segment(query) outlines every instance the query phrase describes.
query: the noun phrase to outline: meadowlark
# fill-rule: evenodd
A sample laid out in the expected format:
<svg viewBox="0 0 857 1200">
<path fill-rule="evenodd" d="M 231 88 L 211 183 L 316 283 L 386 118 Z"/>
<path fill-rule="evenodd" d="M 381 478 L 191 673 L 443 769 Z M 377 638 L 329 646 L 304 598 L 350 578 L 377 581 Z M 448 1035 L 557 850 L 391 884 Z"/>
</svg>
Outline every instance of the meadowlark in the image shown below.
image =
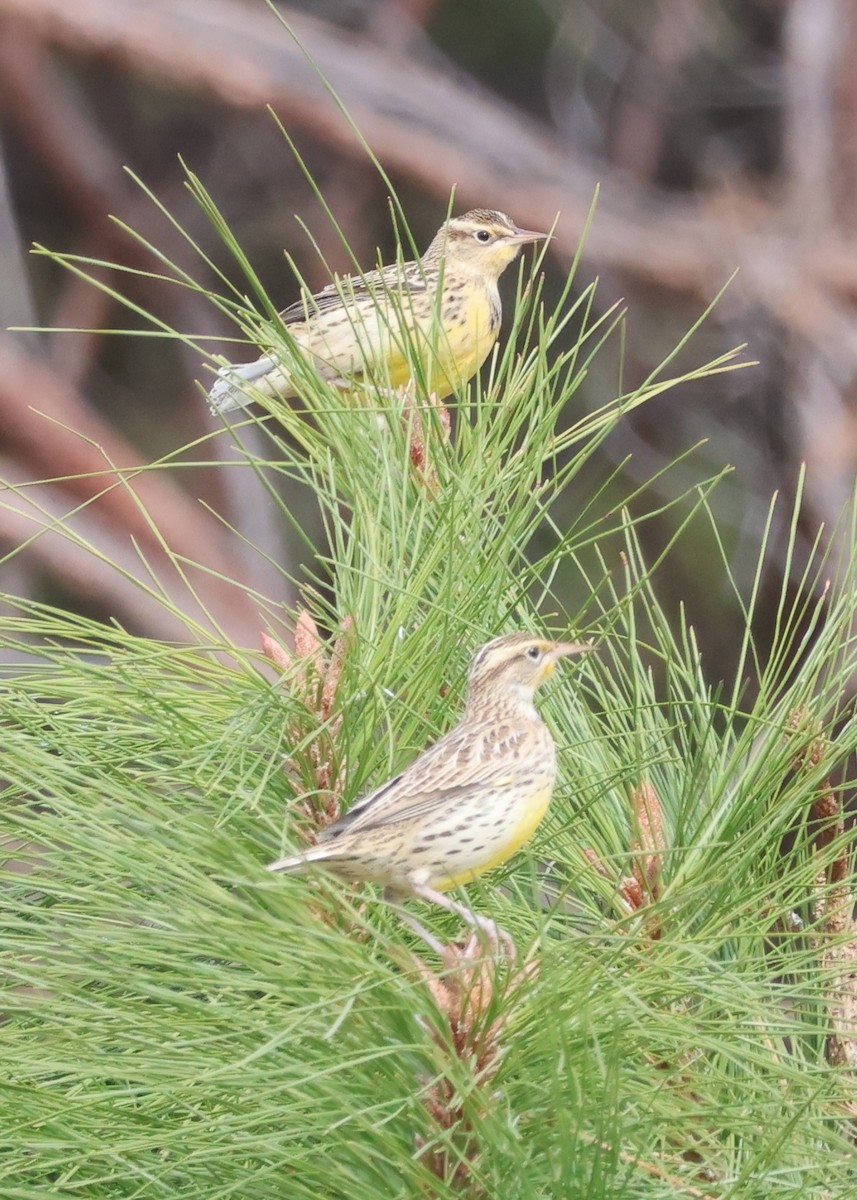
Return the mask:
<svg viewBox="0 0 857 1200">
<path fill-rule="evenodd" d="M 496 933 L 496 926 L 443 894 L 446 890 L 468 882 L 510 858 L 530 838 L 545 815 L 556 779 L 556 751 L 551 733 L 534 706 L 534 691 L 551 676 L 559 659 L 590 650 L 587 644 L 552 642 L 526 633 L 497 637 L 479 650 L 470 666 L 466 704 L 461 722 L 415 759 L 401 774 L 357 802 L 346 815 L 323 830 L 315 847 L 269 864 L 268 870 L 304 872 L 316 865 L 348 881 L 380 883 L 393 903 L 412 895 L 444 906 L 478 927 Z M 406 922 L 435 947 L 439 944 L 409 915 L 399 910 Z"/>
<path fill-rule="evenodd" d="M 477 208 L 445 222 L 420 260 L 396 263 L 362 275 L 341 277 L 314 295 L 308 293 L 279 315 L 295 352 L 305 361 L 290 365 L 280 354 L 269 351 L 253 363 L 223 367 L 208 397 L 217 413 L 247 406 L 257 392 L 290 400 L 299 393 L 303 373 L 309 368 L 328 381 L 347 387 L 366 382 L 396 390 L 411 381 L 413 349 L 420 359 L 420 373 L 428 391 L 441 400 L 468 381 L 485 361 L 499 334 L 502 312 L 497 280 L 525 244 L 546 238 L 547 234 L 519 228 L 505 213 Z"/>
</svg>

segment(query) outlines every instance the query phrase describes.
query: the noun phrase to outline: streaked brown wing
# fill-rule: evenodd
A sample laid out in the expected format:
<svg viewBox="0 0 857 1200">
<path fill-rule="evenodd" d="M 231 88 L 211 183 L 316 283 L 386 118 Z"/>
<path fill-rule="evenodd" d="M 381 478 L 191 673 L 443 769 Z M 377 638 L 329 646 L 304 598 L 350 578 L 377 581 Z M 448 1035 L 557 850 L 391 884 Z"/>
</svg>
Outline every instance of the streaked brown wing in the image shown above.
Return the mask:
<svg viewBox="0 0 857 1200">
<path fill-rule="evenodd" d="M 305 322 L 314 315 L 342 306 L 342 297 L 334 290 L 330 290 L 330 286 L 313 295 L 309 295 L 287 307 L 279 315 L 285 325 Z"/>
<path fill-rule="evenodd" d="M 342 833 L 365 827 L 362 818 L 371 819 L 371 814 L 375 812 L 375 806 L 382 804 L 385 796 L 390 797 L 403 779 L 403 773 L 389 781 L 374 792 L 369 793 L 357 801 L 346 814 L 320 831 L 317 839 L 322 842 L 334 839 Z"/>
<path fill-rule="evenodd" d="M 405 285 L 409 293 L 416 294 L 427 290 L 425 279 L 414 269 L 416 264 L 407 264 L 402 268 L 395 264 L 360 276 L 348 276 L 327 285 L 315 294 L 305 294 L 303 298 L 289 306 L 278 315 L 286 325 L 302 322 L 313 316 L 342 306 L 344 301 L 352 297 L 356 300 L 394 288 L 400 291 Z"/>
<path fill-rule="evenodd" d="M 345 816 L 326 828 L 320 840 L 334 839 L 341 834 L 397 825 L 457 803 L 466 796 L 472 798 L 475 792 L 484 792 L 486 796 L 510 781 L 509 762 L 505 755 L 479 754 L 479 768 L 475 771 L 462 756 L 465 749 L 478 754 L 479 735 L 471 727 L 463 737 L 458 729 L 453 730 L 418 757 L 404 772 L 357 802 Z M 489 745 L 497 730 L 489 725 L 484 732 Z"/>
<path fill-rule="evenodd" d="M 495 779 L 484 779 L 451 787 L 425 791 L 409 800 L 394 801 L 388 804 L 378 803 L 358 813 L 350 812 L 338 821 L 325 829 L 319 837 L 320 842 L 336 841 L 340 836 L 386 828 L 392 828 L 457 805 L 466 798 L 472 801 L 477 793 L 483 793 L 487 799 L 497 788 L 511 782 L 507 769 L 505 773 L 498 772 Z M 374 794 L 371 799 L 381 801 L 383 794 Z"/>
</svg>

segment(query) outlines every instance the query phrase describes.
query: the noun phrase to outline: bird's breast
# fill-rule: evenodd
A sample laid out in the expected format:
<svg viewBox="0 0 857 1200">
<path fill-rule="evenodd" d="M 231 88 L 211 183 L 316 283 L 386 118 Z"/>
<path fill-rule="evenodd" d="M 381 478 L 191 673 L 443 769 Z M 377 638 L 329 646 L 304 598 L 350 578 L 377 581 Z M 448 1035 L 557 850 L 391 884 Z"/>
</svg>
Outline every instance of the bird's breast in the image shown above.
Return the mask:
<svg viewBox="0 0 857 1200">
<path fill-rule="evenodd" d="M 488 821 L 473 820 L 465 853 L 462 846 L 448 854 L 442 867 L 431 880 L 431 886 L 442 891 L 467 883 L 507 861 L 530 840 L 546 814 L 554 788 L 554 775 L 552 771 L 537 781 L 533 781 L 515 795 L 512 787 L 500 799 L 493 812 L 488 812 Z"/>
<path fill-rule="evenodd" d="M 381 295 L 364 296 L 347 307 L 336 307 L 290 329 L 298 345 L 312 357 L 321 374 L 349 377 L 368 377 L 381 387 L 400 388 L 421 375 L 429 392 L 435 392 L 440 400 L 465 385 L 480 368 L 497 340 L 501 321 L 501 307 L 497 287 L 476 276 L 447 276 L 443 279 L 443 295 L 441 300 L 429 290 L 392 299 Z"/>
<path fill-rule="evenodd" d="M 453 280 L 445 294 L 440 310 L 440 322 L 442 333 L 438 340 L 438 380 L 434 389 L 440 394 L 448 394 L 468 381 L 479 370 L 496 342 L 500 330 L 501 310 L 499 295 L 495 286 L 490 286 L 480 279 L 465 278 L 460 281 Z M 440 392 L 445 385 L 445 393 Z"/>
</svg>

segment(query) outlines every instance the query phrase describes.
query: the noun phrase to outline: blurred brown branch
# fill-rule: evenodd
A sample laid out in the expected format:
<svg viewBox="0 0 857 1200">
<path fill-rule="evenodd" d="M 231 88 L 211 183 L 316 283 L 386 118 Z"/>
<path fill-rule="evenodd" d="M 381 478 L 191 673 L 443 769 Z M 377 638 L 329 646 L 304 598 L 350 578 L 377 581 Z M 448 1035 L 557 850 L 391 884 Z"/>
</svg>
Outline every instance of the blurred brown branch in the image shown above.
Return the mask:
<svg viewBox="0 0 857 1200">
<path fill-rule="evenodd" d="M 76 89 L 64 78 L 38 38 L 24 24 L 14 21 L 4 24 L 0 41 L 0 96 L 31 147 L 36 150 L 71 209 L 83 224 L 91 252 L 98 258 L 113 257 L 144 272 L 153 269 L 152 255 L 110 218 L 120 212 L 127 223 L 145 235 L 151 234 L 166 253 L 181 259 L 184 245 L 174 229 L 159 222 L 155 235 L 152 204 L 130 180 L 117 153 L 86 112 Z M 166 309 L 177 327 L 188 329 L 206 328 L 211 322 L 211 308 L 191 292 L 177 288 L 169 289 L 141 274 L 128 278 L 127 285 L 158 310 Z M 77 307 L 85 291 L 90 306 L 105 297 L 70 273 L 57 303 L 58 309 Z M 76 340 L 77 353 L 93 349 L 99 338 L 95 334 Z M 54 337 L 54 345 L 68 345 L 68 338 Z M 191 373 L 182 383 L 189 387 L 193 377 Z M 77 369 L 81 374 L 87 360 Z"/>
<path fill-rule="evenodd" d="M 327 90 L 313 62 L 336 89 L 361 132 L 386 167 L 400 171 L 446 200 L 453 185 L 462 204 L 492 202 L 537 228 L 550 225 L 559 211 L 563 216 L 553 247 L 569 260 L 574 256 L 596 187 L 605 184 L 603 165 L 577 162 L 566 142 L 469 81 L 463 82 L 408 58 L 392 57 L 367 39 L 341 33 L 304 14 L 284 9 L 294 41 L 263 5 L 250 6 L 229 0 L 85 0 L 71 7 L 59 0 L 0 0 L 0 11 L 48 42 L 117 60 L 185 87 L 205 89 L 229 105 L 260 108 L 270 104 L 278 113 L 350 155 L 365 158 L 363 147 Z M 724 221 L 713 220 L 692 201 L 684 202 L 634 184 L 623 176 L 620 187 L 604 186 L 598 220 L 588 235 L 587 257 L 642 278 L 710 295 L 724 275 Z M 852 274 L 857 286 L 857 255 Z"/>
<path fill-rule="evenodd" d="M 17 466 L 6 465 L 0 478 L 6 486 L 0 495 L 5 511 L 0 527 L 0 538 L 12 545 L 32 538 L 42 524 L 50 525 L 75 504 L 88 509 L 86 521 L 100 555 L 114 557 L 127 571 L 129 554 L 141 579 L 140 556 L 130 545 L 134 542 L 148 561 L 161 563 L 159 578 L 177 602 L 191 595 L 169 562 L 162 537 L 183 564 L 197 594 L 225 633 L 242 644 L 255 643 L 259 620 L 258 612 L 241 588 L 225 581 L 242 575 L 223 527 L 162 472 L 144 470 L 135 451 L 109 426 L 102 421 L 70 385 L 45 364 L 21 352 L 9 336 L 0 336 L 0 423 L 7 446 L 15 451 Z M 70 544 L 58 547 L 61 536 L 52 532 L 46 545 L 42 535 L 34 544 L 35 552 L 49 556 L 46 561 L 68 569 L 70 577 L 91 590 L 101 587 L 103 572 L 78 561 L 84 553 Z M 22 488 L 33 472 L 63 479 L 36 485 L 13 498 L 7 489 L 13 483 Z M 115 585 L 126 608 L 128 584 L 118 578 Z M 35 497 L 42 497 L 46 520 L 39 517 Z M 199 612 L 197 617 L 208 627 L 212 623 Z M 167 620 L 176 637 L 176 621 Z M 152 633 L 163 623 L 155 620 Z M 107 541 L 96 534 L 103 530 Z"/>
</svg>

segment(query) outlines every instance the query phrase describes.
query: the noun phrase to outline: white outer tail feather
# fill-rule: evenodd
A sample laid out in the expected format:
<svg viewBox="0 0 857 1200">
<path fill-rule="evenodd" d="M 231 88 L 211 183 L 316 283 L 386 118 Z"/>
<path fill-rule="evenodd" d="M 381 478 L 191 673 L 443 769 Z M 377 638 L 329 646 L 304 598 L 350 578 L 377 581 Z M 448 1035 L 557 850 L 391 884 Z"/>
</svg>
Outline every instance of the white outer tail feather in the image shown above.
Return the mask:
<svg viewBox="0 0 857 1200">
<path fill-rule="evenodd" d="M 262 381 L 277 368 L 277 359 L 266 355 L 251 363 L 222 367 L 218 372 L 218 378 L 209 392 L 209 404 L 214 412 L 222 413 L 245 407 L 252 402 L 252 395 L 242 387 L 242 382 L 252 384 L 256 389 L 267 391 Z"/>
<path fill-rule="evenodd" d="M 329 859 L 332 855 L 331 847 L 318 846 L 301 853 L 284 857 L 267 865 L 266 869 L 271 872 L 282 871 L 298 871 L 313 863 Z"/>
</svg>

